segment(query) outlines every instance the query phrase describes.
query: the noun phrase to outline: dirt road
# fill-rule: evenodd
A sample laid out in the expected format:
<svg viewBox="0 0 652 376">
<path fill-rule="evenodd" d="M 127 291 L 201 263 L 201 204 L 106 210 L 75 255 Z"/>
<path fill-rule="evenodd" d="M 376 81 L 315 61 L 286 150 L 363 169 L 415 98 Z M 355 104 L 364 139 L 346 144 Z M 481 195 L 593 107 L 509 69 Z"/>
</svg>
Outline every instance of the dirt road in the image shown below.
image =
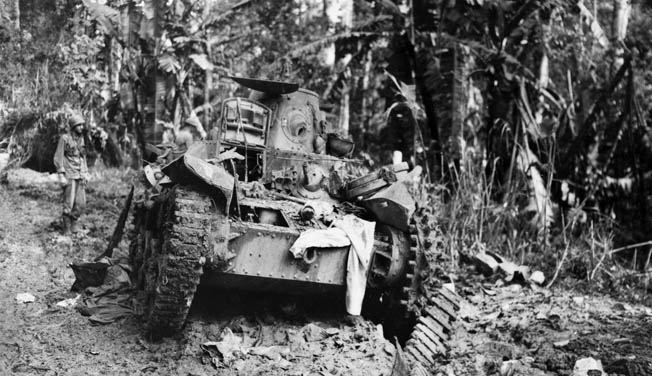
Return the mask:
<svg viewBox="0 0 652 376">
<path fill-rule="evenodd" d="M 88 258 L 96 253 L 102 243 L 59 236 L 51 229 L 51 225 L 60 212 L 58 196 L 44 191 L 8 191 L 3 185 L 0 189 L 0 276 L 2 287 L 0 291 L 0 302 L 5 309 L 0 312 L 0 369 L 9 374 L 77 375 L 92 374 L 125 374 L 137 372 L 151 362 L 152 354 L 142 349 L 135 320 L 126 320 L 119 325 L 93 327 L 88 324 L 88 320 L 71 308 L 57 307 L 55 303 L 75 295 L 68 292 L 75 277 L 67 266 L 73 259 Z M 35 302 L 22 304 L 15 301 L 18 293 L 31 293 L 35 298 Z M 37 193 L 41 197 L 31 197 L 30 192 Z"/>
</svg>

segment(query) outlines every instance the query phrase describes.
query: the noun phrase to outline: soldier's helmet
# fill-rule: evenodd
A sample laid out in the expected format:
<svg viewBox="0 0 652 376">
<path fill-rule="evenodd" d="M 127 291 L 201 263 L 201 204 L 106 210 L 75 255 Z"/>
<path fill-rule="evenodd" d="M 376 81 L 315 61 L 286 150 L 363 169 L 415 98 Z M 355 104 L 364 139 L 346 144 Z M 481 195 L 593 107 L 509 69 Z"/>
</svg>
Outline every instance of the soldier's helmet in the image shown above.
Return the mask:
<svg viewBox="0 0 652 376">
<path fill-rule="evenodd" d="M 68 122 L 70 129 L 74 129 L 77 125 L 84 125 L 85 123 L 85 119 L 79 114 L 75 114 L 72 114 L 68 121 Z"/>
</svg>

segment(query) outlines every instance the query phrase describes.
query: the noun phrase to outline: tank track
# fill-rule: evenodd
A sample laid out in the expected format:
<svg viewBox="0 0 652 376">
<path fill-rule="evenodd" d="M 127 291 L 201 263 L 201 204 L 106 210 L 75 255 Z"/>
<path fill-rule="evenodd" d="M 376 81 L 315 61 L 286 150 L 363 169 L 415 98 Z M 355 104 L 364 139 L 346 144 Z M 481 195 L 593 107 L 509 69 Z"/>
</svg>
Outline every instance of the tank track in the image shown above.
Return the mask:
<svg viewBox="0 0 652 376">
<path fill-rule="evenodd" d="M 405 312 L 416 312 L 416 323 L 404 347 L 407 360 L 412 365 L 413 373 L 419 374 L 419 372 L 426 374 L 425 369 L 430 369 L 435 363 L 438 356 L 447 353 L 447 343 L 453 330 L 453 323 L 456 319 L 461 298 L 453 292 L 443 287 L 434 293 L 429 294 L 425 291 L 421 291 L 423 284 L 421 272 L 426 265 L 426 261 L 418 228 L 413 221 L 409 227 L 410 247 L 401 303 L 405 308 Z"/>
<path fill-rule="evenodd" d="M 421 311 L 416 324 L 405 346 L 406 357 L 414 364 L 418 363 L 427 368 L 432 367 L 435 363 L 436 358 L 438 354 L 444 355 L 447 350 L 447 343 L 454 329 L 454 325 L 459 307 L 459 298 L 457 295 L 446 288 L 442 288 L 431 296 Z"/>
<path fill-rule="evenodd" d="M 137 254 L 142 254 L 136 286 L 141 289 L 140 297 L 147 333 L 156 338 L 176 334 L 183 326 L 203 271 L 203 267 L 209 250 L 208 234 L 215 217 L 212 201 L 208 195 L 185 187 L 177 186 L 162 194 L 157 201 L 154 208 L 147 210 L 149 225 L 141 226 L 135 238 L 135 266 L 139 266 Z"/>
</svg>

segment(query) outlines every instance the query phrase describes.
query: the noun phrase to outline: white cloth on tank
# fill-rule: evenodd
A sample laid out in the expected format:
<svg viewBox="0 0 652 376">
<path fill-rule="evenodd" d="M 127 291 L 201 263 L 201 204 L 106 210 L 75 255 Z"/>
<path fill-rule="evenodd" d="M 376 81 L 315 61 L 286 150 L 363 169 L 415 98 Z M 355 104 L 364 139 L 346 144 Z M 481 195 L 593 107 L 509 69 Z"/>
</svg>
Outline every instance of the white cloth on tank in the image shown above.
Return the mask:
<svg viewBox="0 0 652 376">
<path fill-rule="evenodd" d="M 347 215 L 334 221 L 329 229 L 313 229 L 304 231 L 290 248 L 290 252 L 297 258 L 302 258 L 307 248 L 322 248 L 351 246 L 347 260 L 346 285 L 346 309 L 349 314 L 357 315 L 361 313 L 362 304 L 366 288 L 367 276 L 373 250 L 375 222 L 366 221 L 353 215 Z"/>
</svg>

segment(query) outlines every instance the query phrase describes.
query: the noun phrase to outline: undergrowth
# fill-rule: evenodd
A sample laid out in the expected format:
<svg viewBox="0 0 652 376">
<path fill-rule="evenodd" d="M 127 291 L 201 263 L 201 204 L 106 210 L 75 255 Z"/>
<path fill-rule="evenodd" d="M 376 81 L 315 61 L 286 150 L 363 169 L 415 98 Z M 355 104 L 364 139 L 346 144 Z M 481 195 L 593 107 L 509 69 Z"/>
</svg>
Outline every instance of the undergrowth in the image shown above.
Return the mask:
<svg viewBox="0 0 652 376">
<path fill-rule="evenodd" d="M 518 264 L 529 266 L 531 271 L 540 270 L 546 275 L 545 287 L 561 282 L 565 286 L 584 286 L 588 289 L 617 292 L 638 287 L 638 296 L 643 296 L 641 289 L 647 289 L 650 275 L 647 271 L 650 263 L 648 252 L 642 252 L 632 259 L 631 255 L 623 255 L 617 249 L 614 253 L 614 236 L 618 225 L 609 217 L 579 207 L 571 208 L 560 208 L 554 205 L 554 222 L 547 228 L 543 228 L 534 221 L 524 208 L 526 189 L 517 182 L 511 194 L 498 199 L 492 188 L 492 177 L 486 174 L 485 164 L 481 161 L 467 161 L 460 169 L 455 184 L 437 184 L 423 185 L 418 195 L 418 206 L 417 215 L 425 233 L 424 240 L 433 276 L 440 280 L 455 280 L 460 263 L 470 262 L 475 254 L 482 252 L 494 252 Z"/>
<path fill-rule="evenodd" d="M 141 186 L 138 181 L 138 171 L 128 168 L 107 168 L 100 164 L 90 168 L 91 178 L 87 188 L 88 192 L 98 197 L 106 199 L 114 199 L 128 196 L 132 184 L 137 188 Z"/>
</svg>

